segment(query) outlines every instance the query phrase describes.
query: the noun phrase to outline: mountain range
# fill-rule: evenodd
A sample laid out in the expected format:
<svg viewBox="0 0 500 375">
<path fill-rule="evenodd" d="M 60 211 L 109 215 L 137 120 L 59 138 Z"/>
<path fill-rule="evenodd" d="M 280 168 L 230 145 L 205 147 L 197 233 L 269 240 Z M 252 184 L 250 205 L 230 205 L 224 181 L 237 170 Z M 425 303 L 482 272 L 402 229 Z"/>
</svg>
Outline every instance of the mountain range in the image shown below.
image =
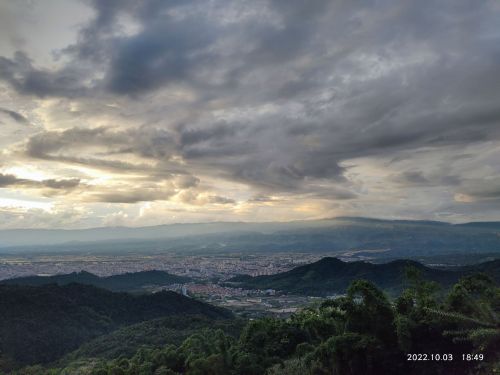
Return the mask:
<svg viewBox="0 0 500 375">
<path fill-rule="evenodd" d="M 465 254 L 472 257 L 482 254 L 500 254 L 500 222 L 477 222 L 458 224 L 430 221 L 383 220 L 366 218 L 340 217 L 331 219 L 304 221 L 257 223 L 233 223 L 178 224 L 136 228 L 102 228 L 79 230 L 16 230 L 0 231 L 0 253 L 8 254 L 25 253 L 103 253 L 174 252 L 183 254 L 253 252 L 321 252 L 338 253 L 353 250 L 361 260 L 367 251 L 371 258 L 388 259 L 430 257 L 452 254 Z"/>
</svg>

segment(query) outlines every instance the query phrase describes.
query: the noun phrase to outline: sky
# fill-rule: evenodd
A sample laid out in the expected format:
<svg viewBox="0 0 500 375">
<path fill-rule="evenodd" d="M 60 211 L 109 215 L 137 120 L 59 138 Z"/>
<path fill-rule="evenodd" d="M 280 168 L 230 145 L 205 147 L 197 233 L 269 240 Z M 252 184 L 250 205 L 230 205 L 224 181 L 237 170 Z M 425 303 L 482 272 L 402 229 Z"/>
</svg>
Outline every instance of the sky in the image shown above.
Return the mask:
<svg viewBox="0 0 500 375">
<path fill-rule="evenodd" d="M 76 228 L 123 225 L 138 226 L 180 222 L 305 220 L 341 216 L 439 220 L 457 222 L 500 219 L 500 2 L 494 0 L 385 1 L 211 0 L 132 1 L 0 0 L 0 228 Z"/>
</svg>

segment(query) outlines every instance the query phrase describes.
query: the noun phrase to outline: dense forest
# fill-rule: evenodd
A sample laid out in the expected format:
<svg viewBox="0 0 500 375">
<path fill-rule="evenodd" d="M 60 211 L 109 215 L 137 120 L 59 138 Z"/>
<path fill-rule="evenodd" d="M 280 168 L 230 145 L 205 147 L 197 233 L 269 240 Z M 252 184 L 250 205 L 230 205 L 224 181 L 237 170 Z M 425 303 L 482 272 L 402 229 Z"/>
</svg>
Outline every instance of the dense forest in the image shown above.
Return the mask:
<svg viewBox="0 0 500 375">
<path fill-rule="evenodd" d="M 344 262 L 336 258 L 326 257 L 316 262 L 295 268 L 289 271 L 270 275 L 255 276 L 241 275 L 228 280 L 230 285 L 251 289 L 274 289 L 289 293 L 322 296 L 344 293 L 353 279 L 363 279 L 371 282 L 392 295 L 399 295 L 406 284 L 405 269 L 410 266 L 419 270 L 423 278 L 429 281 L 434 281 L 444 288 L 448 288 L 464 276 L 480 272 L 484 273 L 490 277 L 496 282 L 500 282 L 500 259 L 469 266 L 457 267 L 452 270 L 431 268 L 417 262 L 408 260 L 399 260 L 381 264 L 375 264 L 362 261 Z"/>
<path fill-rule="evenodd" d="M 104 277 L 101 277 L 85 271 L 49 276 L 31 276 L 14 278 L 0 281 L 0 284 L 19 285 L 29 285 L 36 286 L 52 284 L 65 285 L 75 283 L 94 286 L 115 291 L 128 291 L 126 292 L 140 291 L 144 286 L 153 285 L 165 285 L 179 283 L 185 283 L 191 281 L 191 278 L 170 274 L 164 271 L 153 270 L 121 274 Z"/>
<path fill-rule="evenodd" d="M 133 354 L 123 353 L 105 358 L 71 355 L 69 361 L 56 363 L 47 367 L 38 366 L 26 367 L 12 373 L 18 375 L 88 374 L 93 375 L 173 375 L 177 374 L 204 375 L 241 374 L 296 375 L 403 374 L 415 375 L 450 374 L 492 374 L 500 372 L 500 324 L 498 317 L 500 310 L 500 290 L 492 279 L 484 274 L 467 275 L 453 286 L 445 296 L 439 293 L 437 284 L 423 279 L 418 269 L 410 267 L 407 271 L 407 287 L 396 299 L 389 299 L 386 294 L 369 281 L 359 280 L 352 282 L 344 296 L 326 301 L 298 312 L 287 319 L 266 318 L 248 321 L 238 334 L 223 327 L 203 327 L 179 343 L 160 345 L 144 345 Z M 123 336 L 123 346 L 128 344 Z"/>
<path fill-rule="evenodd" d="M 81 344 L 101 335 L 109 333 L 121 327 L 170 315 L 189 314 L 199 315 L 212 319 L 223 319 L 232 318 L 232 314 L 226 310 L 194 300 L 173 292 L 163 292 L 136 296 L 125 293 L 115 293 L 88 285 L 74 284 L 64 286 L 52 285 L 41 286 L 0 285 L 0 369 L 11 369 L 23 364 L 45 363 L 56 360 L 65 354 L 78 348 Z"/>
</svg>

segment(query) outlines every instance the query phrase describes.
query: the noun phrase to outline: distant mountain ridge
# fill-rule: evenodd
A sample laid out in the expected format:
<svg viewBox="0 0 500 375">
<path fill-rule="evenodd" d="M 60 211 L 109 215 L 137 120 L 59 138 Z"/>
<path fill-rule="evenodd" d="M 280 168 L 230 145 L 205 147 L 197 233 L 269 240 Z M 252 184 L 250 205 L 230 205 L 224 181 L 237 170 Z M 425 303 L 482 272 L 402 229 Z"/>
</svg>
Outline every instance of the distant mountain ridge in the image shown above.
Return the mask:
<svg viewBox="0 0 500 375">
<path fill-rule="evenodd" d="M 0 281 L 0 284 L 40 286 L 50 284 L 66 285 L 72 283 L 77 283 L 87 285 L 91 285 L 113 291 L 133 291 L 138 290 L 147 285 L 165 285 L 190 282 L 191 278 L 169 274 L 165 271 L 151 270 L 149 271 L 144 271 L 114 275 L 105 277 L 101 277 L 85 271 L 49 276 L 31 276 L 9 279 Z"/>
<path fill-rule="evenodd" d="M 493 278 L 496 282 L 500 282 L 500 259 L 476 265 L 463 267 L 453 270 L 444 270 L 427 267 L 415 261 L 399 260 L 383 264 L 374 264 L 360 261 L 352 262 L 344 262 L 336 258 L 326 257 L 316 262 L 295 268 L 289 271 L 272 275 L 255 276 L 241 275 L 228 280 L 232 284 L 245 288 L 260 289 L 274 289 L 296 294 L 321 295 L 344 293 L 351 282 L 358 279 L 364 279 L 372 282 L 380 288 L 393 292 L 398 292 L 404 287 L 406 267 L 411 266 L 419 270 L 423 279 L 435 281 L 444 286 L 452 285 L 462 276 L 477 272 L 484 272 Z"/>
<path fill-rule="evenodd" d="M 338 217 L 325 219 L 282 222 L 221 222 L 199 223 L 185 223 L 140 227 L 107 227 L 69 230 L 63 229 L 20 229 L 0 230 L 0 248 L 22 246 L 67 244 L 82 242 L 99 242 L 131 239 L 140 240 L 153 240 L 226 233 L 258 233 L 267 234 L 305 229 L 314 229 L 341 226 L 406 226 L 452 228 L 466 227 L 471 229 L 500 230 L 500 222 L 475 222 L 460 224 L 454 224 L 436 221 L 414 220 L 391 220 L 357 217 Z"/>
<path fill-rule="evenodd" d="M 465 254 L 471 257 L 481 254 L 500 255 L 500 222 L 498 227 L 491 222 L 485 223 L 450 224 L 441 222 L 392 220 L 341 217 L 341 218 L 307 221 L 256 223 L 227 223 L 181 224 L 141 228 L 114 228 L 119 232 L 110 232 L 105 228 L 77 231 L 79 238 L 67 236 L 75 231 L 62 231 L 66 235 L 58 236 L 59 231 L 44 231 L 55 244 L 42 244 L 48 239 L 36 231 L 28 235 L 18 232 L 13 236 L 0 231 L 0 254 L 39 253 L 49 254 L 64 253 L 105 254 L 170 253 L 195 255 L 202 254 L 293 252 L 312 253 L 330 253 L 355 252 L 358 259 L 403 259 Z M 4 247 L 10 240 L 19 244 L 23 241 L 35 242 L 29 246 Z M 71 239 L 79 241 L 67 242 Z"/>
<path fill-rule="evenodd" d="M 226 231 L 225 227 L 231 230 L 236 230 L 241 223 L 196 223 L 192 224 L 173 224 L 139 227 L 103 227 L 83 229 L 18 229 L 0 230 L 0 247 L 28 246 L 44 244 L 45 245 L 52 245 L 76 242 L 96 242 L 129 239 L 146 239 L 171 238 L 202 234 L 218 233 Z"/>
</svg>

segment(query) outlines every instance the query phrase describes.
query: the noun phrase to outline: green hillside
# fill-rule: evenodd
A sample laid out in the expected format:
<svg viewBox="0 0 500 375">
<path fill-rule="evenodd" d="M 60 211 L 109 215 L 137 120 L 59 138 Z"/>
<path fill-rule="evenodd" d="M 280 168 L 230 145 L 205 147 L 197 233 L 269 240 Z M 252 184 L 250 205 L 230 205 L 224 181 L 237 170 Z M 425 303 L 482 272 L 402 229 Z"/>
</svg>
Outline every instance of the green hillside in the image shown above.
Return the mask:
<svg viewBox="0 0 500 375">
<path fill-rule="evenodd" d="M 227 334 L 236 337 L 238 336 L 246 321 L 239 319 L 215 319 L 200 315 L 174 315 L 171 316 L 150 320 L 121 328 L 108 334 L 103 335 L 85 343 L 75 351 L 69 354 L 64 358 L 63 362 L 67 363 L 77 359 L 90 358 L 94 358 L 113 359 L 122 356 L 132 356 L 139 348 L 159 348 L 168 344 L 180 345 L 186 338 L 200 330 L 207 328 L 216 329 L 220 329 Z"/>
<path fill-rule="evenodd" d="M 109 277 L 100 277 L 88 272 L 83 271 L 66 274 L 50 276 L 32 276 L 15 278 L 1 281 L 0 284 L 19 285 L 27 285 L 38 286 L 50 284 L 66 285 L 72 283 L 77 283 L 87 285 L 92 285 L 101 288 L 108 289 L 114 291 L 134 291 L 139 290 L 143 287 L 149 285 L 164 285 L 190 282 L 190 278 L 170 274 L 164 271 L 150 270 L 152 271 L 145 271 L 108 276 Z"/>
<path fill-rule="evenodd" d="M 52 361 L 77 348 L 83 343 L 100 335 L 111 332 L 123 326 L 171 315 L 197 314 L 212 319 L 231 318 L 232 314 L 226 310 L 194 300 L 173 292 L 160 292 L 155 294 L 134 296 L 126 293 L 116 293 L 86 285 L 74 284 L 59 286 L 53 284 L 40 287 L 12 285 L 0 285 L 0 366 L 7 367 L 13 364 L 45 363 Z"/>
<path fill-rule="evenodd" d="M 235 277 L 229 280 L 230 284 L 236 285 L 244 288 L 263 289 L 274 289 L 290 293 L 313 295 L 324 295 L 344 293 L 351 282 L 357 279 L 363 279 L 372 282 L 380 288 L 393 293 L 399 292 L 404 286 L 406 269 L 410 266 L 419 270 L 424 278 L 438 283 L 444 286 L 448 286 L 456 282 L 461 276 L 476 272 L 484 272 L 498 281 L 500 277 L 500 260 L 488 262 L 479 265 L 463 267 L 452 271 L 430 268 L 417 262 L 406 260 L 399 260 L 383 264 L 374 264 L 366 262 L 344 262 L 336 258 L 326 257 L 314 263 L 298 267 L 289 271 L 277 274 L 252 277 L 245 275 Z"/>
<path fill-rule="evenodd" d="M 228 333 L 224 326 L 201 327 L 179 344 L 172 342 L 161 347 L 141 347 L 133 354 L 121 351 L 105 353 L 107 358 L 102 358 L 87 345 L 67 358 L 66 362 L 47 366 L 34 366 L 16 371 L 13 375 L 242 375 L 447 375 L 485 375 L 498 374 L 500 370 L 500 332 L 498 316 L 500 309 L 500 290 L 491 279 L 483 275 L 470 276 L 460 280 L 445 295 L 437 294 L 433 283 L 428 282 L 415 273 L 409 280 L 408 286 L 395 300 L 389 300 L 385 293 L 368 281 L 354 281 L 349 287 L 345 296 L 306 308 L 292 315 L 289 319 L 267 318 L 248 321 L 239 335 Z M 144 327 L 144 334 L 156 335 L 155 328 L 171 327 L 170 323 L 156 321 L 124 329 L 117 337 L 117 348 L 127 347 L 130 338 L 134 341 Z M 187 329 L 192 324 L 204 325 L 187 318 Z M 96 351 L 106 348 L 97 342 Z"/>
</svg>

